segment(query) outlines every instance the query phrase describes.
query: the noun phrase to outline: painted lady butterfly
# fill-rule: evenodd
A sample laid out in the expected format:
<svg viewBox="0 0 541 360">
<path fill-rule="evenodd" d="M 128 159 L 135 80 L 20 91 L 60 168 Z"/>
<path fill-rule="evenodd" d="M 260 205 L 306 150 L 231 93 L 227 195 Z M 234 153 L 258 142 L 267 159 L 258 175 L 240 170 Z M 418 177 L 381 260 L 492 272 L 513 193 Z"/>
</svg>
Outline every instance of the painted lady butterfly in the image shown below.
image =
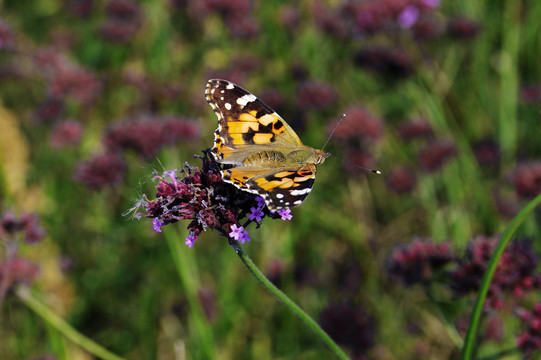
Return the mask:
<svg viewBox="0 0 541 360">
<path fill-rule="evenodd" d="M 255 96 L 231 82 L 224 80 L 213 79 L 208 81 L 205 93 L 207 101 L 218 117 L 219 125 L 215 133 L 214 145 L 212 152 L 217 161 L 230 167 L 221 171 L 223 180 L 234 185 L 242 190 L 260 195 L 265 199 L 267 207 L 273 211 L 300 205 L 310 192 L 314 182 L 316 173 L 316 165 L 321 164 L 331 154 L 304 145 L 291 127 L 275 112 Z"/>
</svg>

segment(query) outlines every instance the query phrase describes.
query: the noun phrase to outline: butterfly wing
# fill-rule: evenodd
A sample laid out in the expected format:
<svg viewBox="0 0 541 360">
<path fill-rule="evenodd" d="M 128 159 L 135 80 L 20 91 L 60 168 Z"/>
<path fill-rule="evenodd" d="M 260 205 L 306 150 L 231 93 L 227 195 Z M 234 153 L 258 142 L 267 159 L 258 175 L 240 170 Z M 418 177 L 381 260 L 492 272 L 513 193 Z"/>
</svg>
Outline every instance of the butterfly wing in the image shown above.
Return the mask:
<svg viewBox="0 0 541 360">
<path fill-rule="evenodd" d="M 238 86 L 226 80 L 213 79 L 208 81 L 205 93 L 207 101 L 217 115 L 219 122 L 218 128 L 215 132 L 215 140 L 213 151 L 218 161 L 226 160 L 230 156 L 234 154 L 235 150 L 246 151 L 251 147 L 265 145 L 270 145 L 274 147 L 287 146 L 302 146 L 302 142 L 291 127 L 273 110 L 255 96 Z"/>
<path fill-rule="evenodd" d="M 316 174 L 316 164 L 309 163 L 295 169 L 283 169 L 243 167 L 236 167 L 222 171 L 224 180 L 233 184 L 243 190 L 258 194 L 264 198 L 269 209 L 275 211 L 300 205 L 309 194 L 314 183 Z"/>
</svg>

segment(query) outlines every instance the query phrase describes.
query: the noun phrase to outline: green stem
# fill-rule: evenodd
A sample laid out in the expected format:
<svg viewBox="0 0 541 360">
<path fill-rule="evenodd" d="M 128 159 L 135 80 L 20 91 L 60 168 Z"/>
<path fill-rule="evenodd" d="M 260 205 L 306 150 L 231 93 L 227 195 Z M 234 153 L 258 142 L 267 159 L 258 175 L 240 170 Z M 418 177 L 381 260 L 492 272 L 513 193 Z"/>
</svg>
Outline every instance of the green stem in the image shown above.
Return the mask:
<svg viewBox="0 0 541 360">
<path fill-rule="evenodd" d="M 303 310 L 286 295 L 266 278 L 264 274 L 260 271 L 254 263 L 248 256 L 240 245 L 231 241 L 230 242 L 231 246 L 233 247 L 240 259 L 257 280 L 259 280 L 269 291 L 286 305 L 289 309 L 303 320 L 335 354 L 340 359 L 350 359 L 343 351 L 319 325 Z"/>
<path fill-rule="evenodd" d="M 517 229 L 535 208 L 541 204 L 541 194 L 540 194 L 525 206 L 515 217 L 503 232 L 493 253 L 489 262 L 480 286 L 478 294 L 471 313 L 469 325 L 466 335 L 462 352 L 462 360 L 471 360 L 473 354 L 475 342 L 484 305 L 490 285 L 500 259 L 507 245 Z"/>
<path fill-rule="evenodd" d="M 64 336 L 91 354 L 99 358 L 106 360 L 122 360 L 124 359 L 110 352 L 90 339 L 86 337 L 76 330 L 48 307 L 32 296 L 32 295 L 28 287 L 20 286 L 15 289 L 15 293 L 21 301 L 51 326 L 58 331 Z"/>
</svg>

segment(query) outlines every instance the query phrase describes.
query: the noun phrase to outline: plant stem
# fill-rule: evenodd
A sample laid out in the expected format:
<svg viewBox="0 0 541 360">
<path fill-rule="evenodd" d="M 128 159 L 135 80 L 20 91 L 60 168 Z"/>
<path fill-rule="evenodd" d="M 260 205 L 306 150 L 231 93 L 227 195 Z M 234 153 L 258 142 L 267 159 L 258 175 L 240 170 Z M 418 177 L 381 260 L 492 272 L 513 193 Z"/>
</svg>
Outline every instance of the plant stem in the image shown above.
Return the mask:
<svg viewBox="0 0 541 360">
<path fill-rule="evenodd" d="M 480 287 L 478 294 L 471 313 L 469 325 L 466 335 L 462 352 L 462 360 L 468 360 L 472 359 L 476 337 L 483 308 L 490 285 L 500 259 L 505 249 L 511 238 L 518 228 L 535 208 L 541 204 L 541 194 L 531 201 L 520 211 L 506 228 L 502 234 L 488 264 L 483 278 Z"/>
<path fill-rule="evenodd" d="M 32 296 L 32 295 L 28 287 L 24 286 L 20 286 L 15 289 L 15 293 L 21 301 L 51 326 L 58 331 L 64 336 L 91 354 L 99 358 L 106 360 L 122 360 L 124 359 L 110 352 L 101 346 L 85 336 L 76 330 L 48 307 Z"/>
<path fill-rule="evenodd" d="M 242 247 L 238 243 L 234 243 L 230 238 L 230 244 L 236 252 L 240 259 L 247 268 L 254 276 L 258 280 L 275 296 L 285 304 L 289 309 L 303 320 L 335 354 L 338 358 L 347 360 L 349 358 L 343 351 L 319 325 L 316 321 L 312 318 L 294 302 L 271 282 L 265 276 L 248 256 Z"/>
</svg>

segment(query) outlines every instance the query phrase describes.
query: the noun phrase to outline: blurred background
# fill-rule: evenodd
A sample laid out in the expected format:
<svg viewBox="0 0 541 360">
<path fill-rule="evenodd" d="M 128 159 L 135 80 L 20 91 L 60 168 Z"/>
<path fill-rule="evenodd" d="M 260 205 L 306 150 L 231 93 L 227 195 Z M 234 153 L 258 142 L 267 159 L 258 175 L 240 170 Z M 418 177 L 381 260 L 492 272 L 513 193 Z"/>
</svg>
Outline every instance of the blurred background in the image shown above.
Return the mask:
<svg viewBox="0 0 541 360">
<path fill-rule="evenodd" d="M 312 193 L 289 221 L 265 220 L 259 229 L 249 228 L 252 239 L 245 249 L 267 276 L 314 318 L 355 359 L 458 359 L 472 303 L 495 241 L 517 211 L 541 191 L 541 36 L 541 2 L 533 0 L 469 1 L 411 0 L 322 1 L 176 0 L 2 0 L 0 6 L 0 359 L 92 359 L 91 355 L 69 341 L 37 315 L 12 291 L 18 286 L 29 286 L 33 295 L 81 333 L 120 356 L 132 359 L 330 359 L 334 355 L 295 317 L 252 278 L 225 239 L 212 231 L 203 232 L 192 249 L 184 245 L 187 222 L 177 222 L 156 234 L 149 219 L 136 220 L 124 215 L 146 193 L 151 199 L 155 193 L 152 172 L 179 168 L 186 162 L 199 167 L 201 150 L 212 146 L 217 120 L 204 98 L 204 87 L 209 78 L 225 78 L 251 91 L 279 113 L 309 146 L 321 148 L 342 113 L 347 114 L 326 149 L 336 155 L 320 166 Z M 506 251 L 491 288 L 481 326 L 477 355 L 486 359 L 535 357 L 541 344 L 539 290 L 540 211 L 524 223 Z M 380 170 L 379 176 L 360 170 L 357 165 Z"/>
</svg>

